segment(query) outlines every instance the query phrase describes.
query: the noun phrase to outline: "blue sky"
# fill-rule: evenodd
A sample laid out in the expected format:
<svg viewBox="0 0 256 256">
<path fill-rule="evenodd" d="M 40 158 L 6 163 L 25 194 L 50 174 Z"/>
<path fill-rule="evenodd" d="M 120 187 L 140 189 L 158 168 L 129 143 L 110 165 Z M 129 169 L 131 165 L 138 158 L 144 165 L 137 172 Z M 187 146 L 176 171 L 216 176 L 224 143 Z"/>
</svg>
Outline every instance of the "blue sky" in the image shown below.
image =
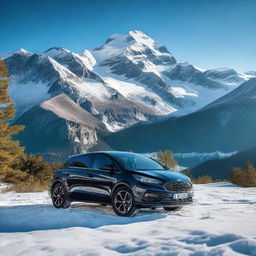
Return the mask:
<svg viewBox="0 0 256 256">
<path fill-rule="evenodd" d="M 67 1 L 61 0 L 0 0 L 0 25 L 1 31 L 0 52 L 9 52 L 21 48 L 34 52 L 41 52 L 53 46 L 61 46 L 77 52 L 82 50 L 101 46 L 110 34 L 117 33 L 125 33 L 131 30 L 141 30 L 156 40 L 167 46 L 170 52 L 179 60 L 188 61 L 194 64 L 205 68 L 232 67 L 239 71 L 256 70 L 256 0 L 250 0 L 153 0 L 104 0 L 71 0 Z"/>
</svg>

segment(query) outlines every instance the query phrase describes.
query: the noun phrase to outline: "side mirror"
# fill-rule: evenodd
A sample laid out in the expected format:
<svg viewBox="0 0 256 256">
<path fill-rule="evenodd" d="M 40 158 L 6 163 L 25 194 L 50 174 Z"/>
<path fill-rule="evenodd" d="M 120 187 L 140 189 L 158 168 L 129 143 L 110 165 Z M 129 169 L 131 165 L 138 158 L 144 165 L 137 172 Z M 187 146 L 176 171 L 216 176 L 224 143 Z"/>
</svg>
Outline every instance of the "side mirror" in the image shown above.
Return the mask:
<svg viewBox="0 0 256 256">
<path fill-rule="evenodd" d="M 112 165 L 105 165 L 103 166 L 102 166 L 98 169 L 102 170 L 115 171 L 117 170 L 116 166 Z"/>
</svg>

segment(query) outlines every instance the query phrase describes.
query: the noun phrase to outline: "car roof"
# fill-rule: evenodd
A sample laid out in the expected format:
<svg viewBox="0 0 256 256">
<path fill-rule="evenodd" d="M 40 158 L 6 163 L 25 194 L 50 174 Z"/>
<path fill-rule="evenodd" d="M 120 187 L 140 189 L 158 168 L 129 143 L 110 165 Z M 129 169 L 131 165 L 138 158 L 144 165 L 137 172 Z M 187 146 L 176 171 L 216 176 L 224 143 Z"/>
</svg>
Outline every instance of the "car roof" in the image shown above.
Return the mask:
<svg viewBox="0 0 256 256">
<path fill-rule="evenodd" d="M 106 154 L 111 156 L 124 155 L 138 155 L 137 153 L 124 151 L 94 151 L 96 152 L 91 152 L 79 154 L 73 155 L 68 158 L 71 158 L 81 156 L 93 154 L 97 154 L 99 153 Z"/>
</svg>

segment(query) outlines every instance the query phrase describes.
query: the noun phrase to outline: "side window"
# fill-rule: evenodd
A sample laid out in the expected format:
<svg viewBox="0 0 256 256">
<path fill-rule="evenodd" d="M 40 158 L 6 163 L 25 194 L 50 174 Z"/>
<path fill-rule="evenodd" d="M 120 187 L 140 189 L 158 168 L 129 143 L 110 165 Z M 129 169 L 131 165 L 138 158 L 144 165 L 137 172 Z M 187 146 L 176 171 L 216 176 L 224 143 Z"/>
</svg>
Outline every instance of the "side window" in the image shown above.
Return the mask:
<svg viewBox="0 0 256 256">
<path fill-rule="evenodd" d="M 92 158 L 91 155 L 81 155 L 79 156 L 71 157 L 66 163 L 67 166 L 72 167 L 89 168 L 91 167 L 91 162 Z"/>
<path fill-rule="evenodd" d="M 100 169 L 107 166 L 113 166 L 113 162 L 111 158 L 106 155 L 102 154 L 98 154 L 94 156 L 93 164 L 92 168 L 95 169 Z"/>
<path fill-rule="evenodd" d="M 87 168 L 82 162 L 74 161 L 75 162 L 70 162 L 72 163 L 68 166 L 74 167 L 78 167 Z"/>
<path fill-rule="evenodd" d="M 92 155 L 90 154 L 88 155 L 82 155 L 79 157 L 79 161 L 84 165 L 84 168 L 91 168 Z"/>
</svg>

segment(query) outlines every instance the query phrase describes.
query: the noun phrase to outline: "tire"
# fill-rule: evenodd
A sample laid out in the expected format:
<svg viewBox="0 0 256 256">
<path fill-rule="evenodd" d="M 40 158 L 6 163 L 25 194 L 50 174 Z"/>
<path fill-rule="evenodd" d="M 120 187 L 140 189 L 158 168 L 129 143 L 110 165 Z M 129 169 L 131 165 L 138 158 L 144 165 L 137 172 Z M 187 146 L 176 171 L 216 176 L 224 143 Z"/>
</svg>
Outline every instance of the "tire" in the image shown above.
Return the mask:
<svg viewBox="0 0 256 256">
<path fill-rule="evenodd" d="M 55 208 L 67 208 L 69 207 L 71 203 L 68 199 L 68 194 L 67 190 L 63 184 L 61 183 L 57 183 L 53 188 L 51 194 L 52 202 Z"/>
<path fill-rule="evenodd" d="M 115 213 L 119 216 L 128 217 L 133 215 L 136 209 L 135 204 L 134 196 L 132 190 L 127 187 L 120 187 L 115 190 L 112 196 L 112 207 Z"/>
<path fill-rule="evenodd" d="M 183 207 L 163 207 L 165 211 L 178 211 Z"/>
</svg>

